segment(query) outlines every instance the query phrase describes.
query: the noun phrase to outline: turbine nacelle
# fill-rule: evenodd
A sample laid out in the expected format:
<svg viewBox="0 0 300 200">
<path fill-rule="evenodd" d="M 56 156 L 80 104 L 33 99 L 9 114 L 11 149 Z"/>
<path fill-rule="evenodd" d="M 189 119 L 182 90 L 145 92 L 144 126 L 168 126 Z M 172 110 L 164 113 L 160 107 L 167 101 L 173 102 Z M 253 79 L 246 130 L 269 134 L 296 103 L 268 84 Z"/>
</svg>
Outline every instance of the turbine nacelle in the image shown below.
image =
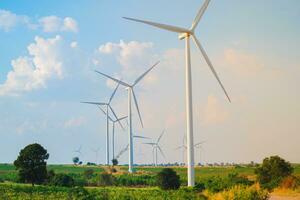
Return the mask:
<svg viewBox="0 0 300 200">
<path fill-rule="evenodd" d="M 185 39 L 186 38 L 191 36 L 189 35 L 193 35 L 193 32 L 183 32 L 185 33 L 181 33 L 178 35 L 178 39 L 181 40 Z"/>
</svg>

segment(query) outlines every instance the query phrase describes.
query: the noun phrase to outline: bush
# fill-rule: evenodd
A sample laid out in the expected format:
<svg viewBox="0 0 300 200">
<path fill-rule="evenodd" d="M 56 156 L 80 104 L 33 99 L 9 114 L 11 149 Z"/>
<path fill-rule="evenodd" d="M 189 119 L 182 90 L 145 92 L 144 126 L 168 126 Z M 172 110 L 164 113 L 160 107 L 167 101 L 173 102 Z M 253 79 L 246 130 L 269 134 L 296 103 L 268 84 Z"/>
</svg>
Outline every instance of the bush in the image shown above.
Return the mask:
<svg viewBox="0 0 300 200">
<path fill-rule="evenodd" d="M 300 185 L 300 179 L 298 177 L 294 176 L 289 176 L 285 178 L 281 181 L 280 186 L 281 188 L 290 189 L 297 189 Z"/>
<path fill-rule="evenodd" d="M 76 184 L 74 184 L 74 180 L 71 176 L 64 174 L 56 174 L 53 178 L 51 182 L 51 185 L 58 186 L 68 187 L 72 187 Z"/>
<path fill-rule="evenodd" d="M 200 183 L 196 183 L 194 187 L 193 188 L 195 192 L 199 192 L 200 193 L 205 190 L 205 184 L 201 182 Z"/>
<path fill-rule="evenodd" d="M 244 185 L 249 186 L 253 184 L 254 182 L 249 180 L 246 176 L 238 175 L 238 173 L 229 173 L 228 175 L 228 179 L 229 183 L 231 186 L 238 185 Z"/>
<path fill-rule="evenodd" d="M 291 164 L 278 156 L 271 156 L 270 158 L 266 158 L 264 159 L 262 164 L 260 167 L 256 168 L 255 173 L 257 175 L 257 179 L 260 184 L 264 187 L 269 189 L 273 189 L 273 188 L 278 186 L 283 178 L 284 178 L 292 174 L 293 170 Z"/>
<path fill-rule="evenodd" d="M 156 185 L 156 181 L 155 176 L 151 175 L 139 175 L 127 174 L 123 174 L 121 175 L 115 176 L 115 185 L 120 186 L 152 186 Z"/>
<path fill-rule="evenodd" d="M 160 188 L 164 190 L 168 190 L 171 189 L 175 190 L 179 189 L 180 185 L 180 178 L 173 169 L 169 168 L 165 168 L 160 172 L 158 173 L 157 178 L 157 183 Z"/>
<path fill-rule="evenodd" d="M 215 199 L 234 200 L 267 200 L 269 199 L 269 195 L 268 191 L 261 189 L 256 185 L 250 186 L 252 187 L 243 186 L 239 185 L 241 186 L 235 186 L 229 190 L 228 191 L 224 191 L 220 193 L 213 195 L 213 197 L 209 199 L 217 200 Z"/>
<path fill-rule="evenodd" d="M 114 185 L 114 178 L 111 174 L 107 173 L 103 172 L 105 173 L 101 173 L 99 176 L 99 182 L 98 182 L 100 186 L 110 186 Z"/>
<path fill-rule="evenodd" d="M 230 186 L 228 182 L 224 177 L 223 179 L 218 176 L 214 176 L 212 177 L 211 177 L 207 180 L 204 182 L 205 186 L 206 189 L 211 192 L 216 193 L 224 190 L 229 188 Z"/>
<path fill-rule="evenodd" d="M 84 177 L 87 179 L 91 179 L 92 178 L 94 174 L 94 170 L 92 169 L 88 169 L 84 171 Z"/>
</svg>

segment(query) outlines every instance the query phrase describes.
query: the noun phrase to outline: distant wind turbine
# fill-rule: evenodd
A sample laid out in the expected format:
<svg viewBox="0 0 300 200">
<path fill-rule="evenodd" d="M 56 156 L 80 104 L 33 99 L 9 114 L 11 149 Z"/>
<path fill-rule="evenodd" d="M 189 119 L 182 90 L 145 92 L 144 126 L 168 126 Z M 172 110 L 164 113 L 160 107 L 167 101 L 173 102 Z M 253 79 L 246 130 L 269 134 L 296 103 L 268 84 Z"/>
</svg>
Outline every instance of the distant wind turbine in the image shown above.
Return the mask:
<svg viewBox="0 0 300 200">
<path fill-rule="evenodd" d="M 114 119 L 116 120 L 112 119 L 109 115 L 108 117 L 109 119 L 112 123 L 112 158 L 115 159 L 115 124 L 118 123 L 127 118 L 127 116 L 122 117 L 120 118 Z M 99 105 L 99 109 L 106 115 L 106 113 Z M 122 126 L 121 128 L 124 130 L 125 130 Z"/>
<path fill-rule="evenodd" d="M 225 94 L 230 103 L 230 98 L 214 68 L 210 60 L 201 44 L 195 35 L 195 30 L 198 24 L 205 12 L 211 0 L 205 0 L 203 5 L 198 12 L 192 24 L 191 28 L 188 29 L 159 23 L 142 20 L 132 18 L 124 17 L 125 19 L 146 24 L 151 26 L 169 31 L 174 32 L 179 34 L 179 39 L 181 40 L 185 39 L 186 49 L 186 70 L 185 74 L 186 78 L 186 121 L 187 143 L 188 143 L 187 147 L 188 169 L 188 186 L 194 186 L 195 182 L 194 167 L 194 153 L 193 148 L 194 144 L 193 137 L 193 120 L 192 97 L 192 84 L 191 69 L 190 46 L 190 36 L 193 40 L 198 49 L 199 49 L 211 70 Z"/>
<path fill-rule="evenodd" d="M 115 118 L 118 119 L 118 118 L 115 112 L 111 106 L 111 103 L 114 96 L 120 84 L 121 83 L 118 83 L 115 89 L 110 97 L 109 101 L 107 102 L 80 102 L 82 103 L 96 105 L 101 106 L 105 106 L 106 122 L 106 165 L 109 165 L 110 161 L 109 156 L 109 111 L 111 111 Z M 119 120 L 118 122 L 123 129 L 123 127 L 122 125 Z"/>
<path fill-rule="evenodd" d="M 94 149 L 93 147 L 92 150 L 95 154 L 96 158 L 95 159 L 95 164 L 98 164 L 98 155 L 100 148 Z"/>
<path fill-rule="evenodd" d="M 82 148 L 81 144 L 80 147 L 77 149 L 73 151 L 79 155 L 77 156 L 81 156 L 82 152 L 81 153 Z"/>
<path fill-rule="evenodd" d="M 129 166 L 128 170 L 131 174 L 132 173 L 134 172 L 133 167 L 133 139 L 132 120 L 132 108 L 131 101 L 132 95 L 134 100 L 135 106 L 137 110 L 141 125 L 143 128 L 143 125 L 142 118 L 140 113 L 136 96 L 134 92 L 134 86 L 135 86 L 160 62 L 157 62 L 150 68 L 136 79 L 133 84 L 129 84 L 117 79 L 98 71 L 95 71 L 98 73 L 126 87 L 126 88 L 128 92 L 128 114 L 129 126 L 128 130 L 129 144 Z"/>
<path fill-rule="evenodd" d="M 160 141 L 165 132 L 165 130 L 164 130 L 155 142 L 144 143 L 144 144 L 151 145 L 152 147 L 152 154 L 154 165 L 157 166 L 158 156 L 157 150 L 159 150 L 159 151 L 164 158 L 166 158 L 159 144 Z"/>
</svg>

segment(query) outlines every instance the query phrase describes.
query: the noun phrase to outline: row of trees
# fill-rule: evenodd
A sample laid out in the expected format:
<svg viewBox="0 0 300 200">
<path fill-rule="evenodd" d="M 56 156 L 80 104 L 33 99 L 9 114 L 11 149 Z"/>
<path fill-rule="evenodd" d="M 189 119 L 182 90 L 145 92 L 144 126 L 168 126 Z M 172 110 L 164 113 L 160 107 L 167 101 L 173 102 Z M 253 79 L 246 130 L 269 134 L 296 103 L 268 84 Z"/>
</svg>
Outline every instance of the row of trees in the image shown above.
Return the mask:
<svg viewBox="0 0 300 200">
<path fill-rule="evenodd" d="M 36 144 L 31 144 L 22 149 L 18 157 L 14 162 L 14 164 L 17 168 L 19 177 L 21 182 L 35 184 L 40 184 L 46 181 L 51 181 L 54 185 L 58 185 L 59 181 L 65 183 L 68 185 L 72 185 L 73 181 L 72 178 L 66 175 L 55 175 L 54 171 L 47 172 L 47 159 L 49 158 L 49 154 L 46 149 L 39 144 L 35 143 Z M 282 180 L 286 177 L 290 176 L 293 172 L 293 168 L 290 163 L 286 161 L 278 156 L 272 156 L 272 157 L 264 159 L 262 165 L 256 168 L 255 173 L 257 176 L 257 181 L 264 187 L 269 188 L 273 188 L 279 185 Z M 158 185 L 160 185 L 162 189 L 175 189 L 180 186 L 180 182 L 179 177 L 176 172 L 171 169 L 165 168 L 158 174 L 157 179 Z M 117 165 L 118 162 L 115 158 L 113 161 L 113 165 Z M 79 162 L 78 158 L 77 162 Z"/>
</svg>

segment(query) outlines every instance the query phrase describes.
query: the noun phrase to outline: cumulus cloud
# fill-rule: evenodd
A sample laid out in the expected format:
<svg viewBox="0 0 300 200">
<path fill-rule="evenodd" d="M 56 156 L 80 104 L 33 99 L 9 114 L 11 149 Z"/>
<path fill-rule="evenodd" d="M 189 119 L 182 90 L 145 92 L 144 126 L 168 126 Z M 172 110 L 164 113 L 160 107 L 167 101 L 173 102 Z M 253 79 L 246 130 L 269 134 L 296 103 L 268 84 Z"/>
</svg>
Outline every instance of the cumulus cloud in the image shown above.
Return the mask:
<svg viewBox="0 0 300 200">
<path fill-rule="evenodd" d="M 201 115 L 199 116 L 203 116 L 202 119 L 202 123 L 205 125 L 214 125 L 216 124 L 225 122 L 229 117 L 229 112 L 224 108 L 222 106 L 218 100 L 215 96 L 209 95 L 205 106 L 203 110 L 201 110 Z"/>
<path fill-rule="evenodd" d="M 76 32 L 78 31 L 78 27 L 77 23 L 73 18 L 67 17 L 63 19 L 59 17 L 55 16 L 47 16 L 40 19 L 39 22 L 44 32 L 56 32 L 65 31 Z"/>
<path fill-rule="evenodd" d="M 25 25 L 30 26 L 29 19 L 29 17 L 21 15 L 17 15 L 7 10 L 0 9 L 0 29 L 1 29 L 7 32 L 8 31 L 9 31 L 19 24 L 21 24 Z"/>
<path fill-rule="evenodd" d="M 0 95 L 17 95 L 22 92 L 41 88 L 46 87 L 47 81 L 53 78 L 62 79 L 64 76 L 64 67 L 65 59 L 64 55 L 68 48 L 72 48 L 64 44 L 62 37 L 58 36 L 53 38 L 45 39 L 40 37 L 36 37 L 34 42 L 28 46 L 28 51 L 29 55 L 27 56 L 20 57 L 11 61 L 12 66 L 12 70 L 7 74 L 7 78 L 5 82 L 0 86 Z"/>
<path fill-rule="evenodd" d="M 40 28 L 45 32 L 78 32 L 79 28 L 78 29 L 78 24 L 76 20 L 70 17 L 60 18 L 62 17 L 54 16 L 55 15 L 50 16 L 46 16 L 39 19 L 35 22 L 32 23 L 31 21 L 35 21 L 29 17 L 25 15 L 19 15 L 7 10 L 0 9 L 0 31 L 1 29 L 7 32 L 11 30 L 19 25 L 22 25 L 27 27 L 31 29 L 35 29 Z"/>
<path fill-rule="evenodd" d="M 72 128 L 81 126 L 86 123 L 86 121 L 85 117 L 78 117 L 76 118 L 72 118 L 66 121 L 65 120 L 64 127 L 67 128 Z"/>
<path fill-rule="evenodd" d="M 236 50 L 234 49 L 226 49 L 224 52 L 224 59 L 225 63 L 229 64 L 230 68 L 236 73 L 244 75 L 255 75 L 263 70 L 264 70 L 264 64 L 254 55 Z"/>
</svg>

